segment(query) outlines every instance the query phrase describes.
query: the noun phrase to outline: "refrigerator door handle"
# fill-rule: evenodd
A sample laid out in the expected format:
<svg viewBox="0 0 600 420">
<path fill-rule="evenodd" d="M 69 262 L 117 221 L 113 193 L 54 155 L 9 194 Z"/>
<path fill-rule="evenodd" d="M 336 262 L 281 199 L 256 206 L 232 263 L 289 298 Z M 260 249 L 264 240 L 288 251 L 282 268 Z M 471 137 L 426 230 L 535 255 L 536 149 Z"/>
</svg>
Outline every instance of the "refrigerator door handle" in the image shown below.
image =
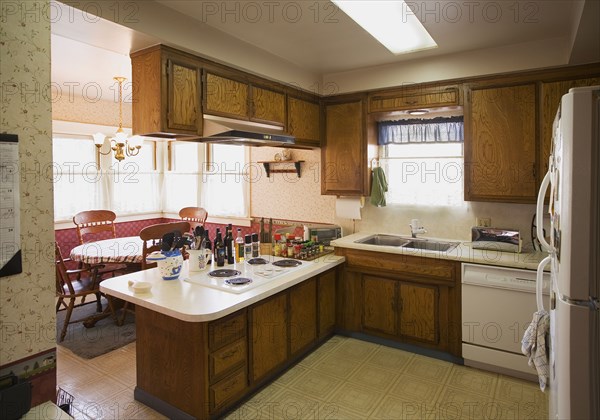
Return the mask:
<svg viewBox="0 0 600 420">
<path fill-rule="evenodd" d="M 536 286 L 536 295 L 537 311 L 544 311 L 543 298 L 543 281 L 544 267 L 553 259 L 552 255 L 549 255 L 542 260 L 539 264 L 537 269 Z"/>
<path fill-rule="evenodd" d="M 543 179 L 539 190 L 537 199 L 536 218 L 536 234 L 539 241 L 543 249 L 549 252 L 553 251 L 552 247 L 546 240 L 544 236 L 543 227 L 543 207 L 546 193 L 550 184 L 551 177 L 551 173 L 550 171 L 546 173 Z"/>
</svg>

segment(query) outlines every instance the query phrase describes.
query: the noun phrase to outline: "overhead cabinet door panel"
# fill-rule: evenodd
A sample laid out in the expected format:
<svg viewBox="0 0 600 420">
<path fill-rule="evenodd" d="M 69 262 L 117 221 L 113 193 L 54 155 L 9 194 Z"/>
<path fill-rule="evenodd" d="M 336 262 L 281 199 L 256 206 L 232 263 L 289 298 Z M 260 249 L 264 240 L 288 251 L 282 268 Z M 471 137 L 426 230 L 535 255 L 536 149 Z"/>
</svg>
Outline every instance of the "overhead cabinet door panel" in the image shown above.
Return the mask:
<svg viewBox="0 0 600 420">
<path fill-rule="evenodd" d="M 168 123 L 168 128 L 175 129 L 194 131 L 198 131 L 198 122 L 200 118 L 200 72 L 198 68 L 181 65 L 171 60 L 168 60 L 168 87 L 169 91 L 168 100 L 169 104 Z"/>
</svg>

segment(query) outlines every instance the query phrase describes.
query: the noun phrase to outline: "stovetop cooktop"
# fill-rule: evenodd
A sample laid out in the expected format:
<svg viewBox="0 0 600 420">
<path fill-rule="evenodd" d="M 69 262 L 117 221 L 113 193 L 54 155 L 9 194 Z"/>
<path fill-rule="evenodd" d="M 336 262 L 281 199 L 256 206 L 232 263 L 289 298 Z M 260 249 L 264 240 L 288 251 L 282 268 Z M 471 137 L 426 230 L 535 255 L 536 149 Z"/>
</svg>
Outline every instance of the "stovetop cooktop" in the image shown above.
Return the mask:
<svg viewBox="0 0 600 420">
<path fill-rule="evenodd" d="M 315 263 L 308 261 L 303 261 L 271 256 L 261 256 L 245 262 L 235 264 L 224 267 L 218 267 L 214 264 L 200 272 L 195 272 L 184 278 L 185 281 L 204 286 L 226 291 L 233 293 L 242 293 L 265 284 L 272 280 L 301 269 Z"/>
</svg>

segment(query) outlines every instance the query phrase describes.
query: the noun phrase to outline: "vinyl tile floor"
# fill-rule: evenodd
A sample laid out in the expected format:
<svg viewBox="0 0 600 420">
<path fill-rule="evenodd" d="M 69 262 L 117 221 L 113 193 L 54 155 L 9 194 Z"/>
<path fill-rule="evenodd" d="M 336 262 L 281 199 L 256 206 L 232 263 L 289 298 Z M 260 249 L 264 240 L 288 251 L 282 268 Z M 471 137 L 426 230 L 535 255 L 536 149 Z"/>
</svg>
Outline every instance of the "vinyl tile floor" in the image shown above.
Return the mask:
<svg viewBox="0 0 600 420">
<path fill-rule="evenodd" d="M 455 364 L 380 345 L 341 336 L 334 336 L 273 382 L 226 416 L 226 420 L 267 419 L 548 419 L 548 393 L 542 393 L 536 383 Z M 90 360 L 82 359 L 58 345 L 58 385 L 74 397 L 72 415 L 77 419 L 166 419 L 160 414 L 133 399 L 135 383 L 135 342 L 114 351 Z"/>
</svg>

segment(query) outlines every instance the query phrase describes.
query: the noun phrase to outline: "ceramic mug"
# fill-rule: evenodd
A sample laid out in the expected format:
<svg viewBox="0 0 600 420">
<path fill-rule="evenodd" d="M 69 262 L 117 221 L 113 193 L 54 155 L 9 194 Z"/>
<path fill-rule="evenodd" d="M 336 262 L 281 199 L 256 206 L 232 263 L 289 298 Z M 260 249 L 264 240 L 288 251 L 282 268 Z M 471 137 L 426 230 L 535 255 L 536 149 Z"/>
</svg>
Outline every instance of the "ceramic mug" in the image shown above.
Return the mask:
<svg viewBox="0 0 600 420">
<path fill-rule="evenodd" d="M 207 265 L 211 251 L 210 249 L 196 250 L 191 249 L 187 251 L 189 255 L 189 272 L 196 272 L 201 271 L 205 269 Z"/>
<path fill-rule="evenodd" d="M 161 251 L 154 252 L 147 256 L 146 260 L 150 262 L 155 262 L 157 263 L 160 274 L 164 280 L 174 280 L 178 279 L 183 265 L 183 257 L 178 249 L 177 250 L 160 252 Z"/>
</svg>

